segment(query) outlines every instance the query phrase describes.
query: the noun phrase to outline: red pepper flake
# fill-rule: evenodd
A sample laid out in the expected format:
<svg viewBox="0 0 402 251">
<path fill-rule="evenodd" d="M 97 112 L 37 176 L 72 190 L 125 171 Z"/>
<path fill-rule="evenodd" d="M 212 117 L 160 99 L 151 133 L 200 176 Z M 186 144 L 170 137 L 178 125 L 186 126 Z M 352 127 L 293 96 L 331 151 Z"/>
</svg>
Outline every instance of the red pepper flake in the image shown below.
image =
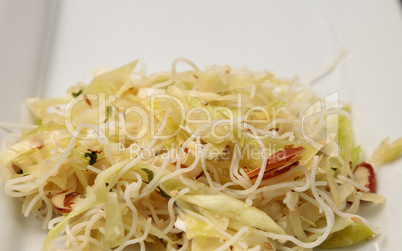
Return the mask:
<svg viewBox="0 0 402 251">
<path fill-rule="evenodd" d="M 188 166 L 184 164 L 182 164 L 181 163 L 180 168 L 188 168 Z M 176 165 L 177 165 L 177 162 L 174 162 L 171 164 Z"/>
<path fill-rule="evenodd" d="M 86 103 L 90 106 L 92 106 L 92 105 L 86 94 L 84 94 L 83 97 Z"/>
</svg>

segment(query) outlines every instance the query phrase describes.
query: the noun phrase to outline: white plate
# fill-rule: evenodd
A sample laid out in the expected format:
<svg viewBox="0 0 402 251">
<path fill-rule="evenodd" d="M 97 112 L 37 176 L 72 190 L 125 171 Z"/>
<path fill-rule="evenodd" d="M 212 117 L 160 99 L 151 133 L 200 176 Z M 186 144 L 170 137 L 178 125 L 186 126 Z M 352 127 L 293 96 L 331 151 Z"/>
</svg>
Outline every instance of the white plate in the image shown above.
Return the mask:
<svg viewBox="0 0 402 251">
<path fill-rule="evenodd" d="M 273 69 L 278 75 L 291 77 L 296 73 L 304 80 L 311 72 L 333 60 L 344 47 L 349 53 L 336 70 L 318 83 L 315 88 L 322 96 L 339 90 L 340 99 L 352 102 L 357 141 L 362 145 L 367 157 L 372 153 L 378 143 L 387 136 L 395 139 L 402 136 L 401 96 L 402 92 L 402 17 L 399 2 L 395 0 L 381 1 L 368 0 L 327 2 L 315 1 L 203 1 L 194 2 L 184 1 L 119 1 L 118 5 L 107 1 L 90 0 L 84 1 L 62 1 L 57 4 L 45 0 L 37 1 L 36 5 L 8 0 L 0 0 L 0 84 L 2 88 L 0 103 L 2 110 L 1 121 L 19 121 L 22 100 L 31 94 L 46 97 L 62 95 L 67 87 L 82 79 L 89 70 L 99 66 L 115 67 L 137 58 L 144 59 L 150 71 L 168 70 L 172 61 L 177 57 L 187 57 L 202 67 L 208 64 L 225 63 L 240 67 L 245 66 L 251 69 Z M 365 205 L 362 213 L 384 230 L 382 235 L 348 250 L 398 250 L 402 234 L 399 227 L 402 223 L 401 205 L 402 199 L 400 195 L 402 175 L 401 159 L 378 169 L 378 192 L 388 198 L 385 206 Z M 0 220 L 5 227 L 0 229 L 0 250 L 39 250 L 46 235 L 35 218 L 23 219 L 18 203 L 8 198 L 0 192 Z"/>
</svg>

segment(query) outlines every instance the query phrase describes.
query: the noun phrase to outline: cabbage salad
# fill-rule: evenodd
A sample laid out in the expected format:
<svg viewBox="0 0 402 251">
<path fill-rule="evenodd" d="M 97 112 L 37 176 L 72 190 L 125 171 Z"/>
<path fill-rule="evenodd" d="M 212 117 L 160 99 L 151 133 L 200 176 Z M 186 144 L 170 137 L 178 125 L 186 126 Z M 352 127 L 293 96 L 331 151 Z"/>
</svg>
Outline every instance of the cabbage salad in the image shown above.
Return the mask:
<svg viewBox="0 0 402 251">
<path fill-rule="evenodd" d="M 49 232 L 41 250 L 127 250 L 134 247 L 143 250 L 312 250 L 316 247 L 332 249 L 351 245 L 371 238 L 381 231 L 357 213 L 362 202 L 383 203 L 385 198 L 375 193 L 375 174 L 372 165 L 361 160 L 361 148 L 355 145 L 352 132 L 350 106 L 338 102 L 336 93 L 321 98 L 296 79 L 282 79 L 267 71 L 255 72 L 223 65 L 206 67 L 203 71 L 187 59 L 178 59 L 173 62 L 171 71 L 147 75 L 141 70 L 135 70 L 137 60 L 117 69 L 97 74 L 89 84 L 79 84 L 69 89 L 66 97 L 45 99 L 34 98 L 26 101 L 37 119 L 35 126 L 22 126 L 22 134 L 16 139 L 7 137 L 0 159 L 6 194 L 22 201 L 22 215 L 27 216 L 32 214 L 40 218 Z M 391 142 L 387 141 L 379 148 L 376 159 L 378 163 L 386 159 Z M 192 70 L 182 72 L 176 71 L 177 63 L 187 63 Z M 395 157 L 401 150 L 401 142 L 396 142 Z"/>
</svg>

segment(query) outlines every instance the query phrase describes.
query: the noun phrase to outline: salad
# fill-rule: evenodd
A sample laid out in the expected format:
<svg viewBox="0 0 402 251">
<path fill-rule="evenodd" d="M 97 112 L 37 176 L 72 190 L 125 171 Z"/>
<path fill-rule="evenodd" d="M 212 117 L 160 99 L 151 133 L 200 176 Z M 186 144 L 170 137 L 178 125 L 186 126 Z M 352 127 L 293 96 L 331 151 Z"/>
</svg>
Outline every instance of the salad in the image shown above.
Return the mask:
<svg viewBox="0 0 402 251">
<path fill-rule="evenodd" d="M 384 203 L 384 197 L 374 193 L 376 183 L 374 167 L 361 158 L 361 149 L 353 140 L 350 107 L 338 101 L 337 92 L 324 97 L 316 96 L 309 87 L 300 83 L 298 79 L 280 79 L 269 71 L 256 72 L 227 66 L 211 66 L 202 71 L 193 63 L 185 59 L 178 59 L 173 62 L 171 71 L 147 75 L 141 71 L 134 71 L 137 60 L 119 68 L 96 75 L 89 84 L 79 84 L 69 89 L 66 97 L 45 99 L 34 98 L 26 100 L 37 120 L 32 130 L 23 129 L 17 140 L 6 139 L 6 146 L 0 154 L 0 163 L 6 194 L 21 199 L 23 216 L 36 215 L 49 231 L 42 250 L 125 250 L 133 246 L 144 250 L 312 250 L 316 247 L 332 249 L 352 245 L 376 236 L 381 230 L 357 214 L 362 202 Z M 379 146 L 373 157 L 375 164 L 391 160 L 402 153 L 402 137 L 394 142 L 386 140 Z M 194 69 L 184 72 L 176 71 L 177 63 L 186 63 Z"/>
</svg>

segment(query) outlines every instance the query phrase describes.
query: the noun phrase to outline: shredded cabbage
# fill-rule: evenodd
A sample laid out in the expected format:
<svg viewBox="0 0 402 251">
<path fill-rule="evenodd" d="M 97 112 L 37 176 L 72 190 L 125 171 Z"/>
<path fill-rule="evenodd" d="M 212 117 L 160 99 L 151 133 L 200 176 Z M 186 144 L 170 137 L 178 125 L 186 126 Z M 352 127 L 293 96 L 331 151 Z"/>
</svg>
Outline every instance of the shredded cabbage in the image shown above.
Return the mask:
<svg viewBox="0 0 402 251">
<path fill-rule="evenodd" d="M 244 224 L 244 225 L 248 225 L 270 232 L 278 234 L 283 234 L 285 233 L 267 214 L 260 210 L 254 207 L 249 206 L 244 203 L 229 196 L 225 195 L 186 195 L 181 198 L 191 204 L 193 204 L 224 216 L 231 218 Z"/>
<path fill-rule="evenodd" d="M 142 72 L 134 71 L 137 61 L 96 76 L 87 86 L 80 84 L 69 89 L 66 97 L 47 99 L 31 98 L 27 102 L 38 121 L 37 127 L 7 146 L 0 154 L 1 171 L 7 195 L 23 199 L 22 212 L 25 216 L 34 214 L 39 216 L 49 231 L 42 250 L 49 250 L 60 242 L 68 250 L 121 250 L 130 246 L 138 246 L 142 251 L 152 246 L 158 250 L 310 250 L 315 247 L 334 248 L 352 245 L 378 234 L 379 229 L 357 214 L 361 201 L 384 203 L 384 197 L 368 191 L 366 185 L 358 183 L 352 172 L 361 160 L 361 147 L 355 145 L 349 107 L 337 107 L 330 111 L 320 110 L 323 106 L 313 106 L 326 101 L 295 79 L 279 79 L 269 71 L 255 72 L 223 66 L 211 66 L 202 71 L 190 61 L 178 58 L 173 64 L 172 71 L 146 75 Z M 375 164 L 394 159 L 402 152 L 401 138 L 392 143 L 387 140 L 381 144 L 374 155 Z M 195 70 L 177 73 L 175 66 L 180 61 L 187 63 Z"/>
<path fill-rule="evenodd" d="M 364 224 L 362 223 L 352 223 L 343 229 L 333 234 L 330 238 L 320 245 L 320 247 L 328 249 L 332 249 L 342 247 L 349 246 L 352 244 L 360 242 L 370 238 L 375 234 Z"/>
<path fill-rule="evenodd" d="M 393 160 L 399 156 L 402 155 L 402 137 L 398 139 L 391 143 L 391 142 L 390 138 L 387 138 L 382 141 L 373 154 L 373 162 L 378 165 L 384 162 L 389 162 Z"/>
</svg>

